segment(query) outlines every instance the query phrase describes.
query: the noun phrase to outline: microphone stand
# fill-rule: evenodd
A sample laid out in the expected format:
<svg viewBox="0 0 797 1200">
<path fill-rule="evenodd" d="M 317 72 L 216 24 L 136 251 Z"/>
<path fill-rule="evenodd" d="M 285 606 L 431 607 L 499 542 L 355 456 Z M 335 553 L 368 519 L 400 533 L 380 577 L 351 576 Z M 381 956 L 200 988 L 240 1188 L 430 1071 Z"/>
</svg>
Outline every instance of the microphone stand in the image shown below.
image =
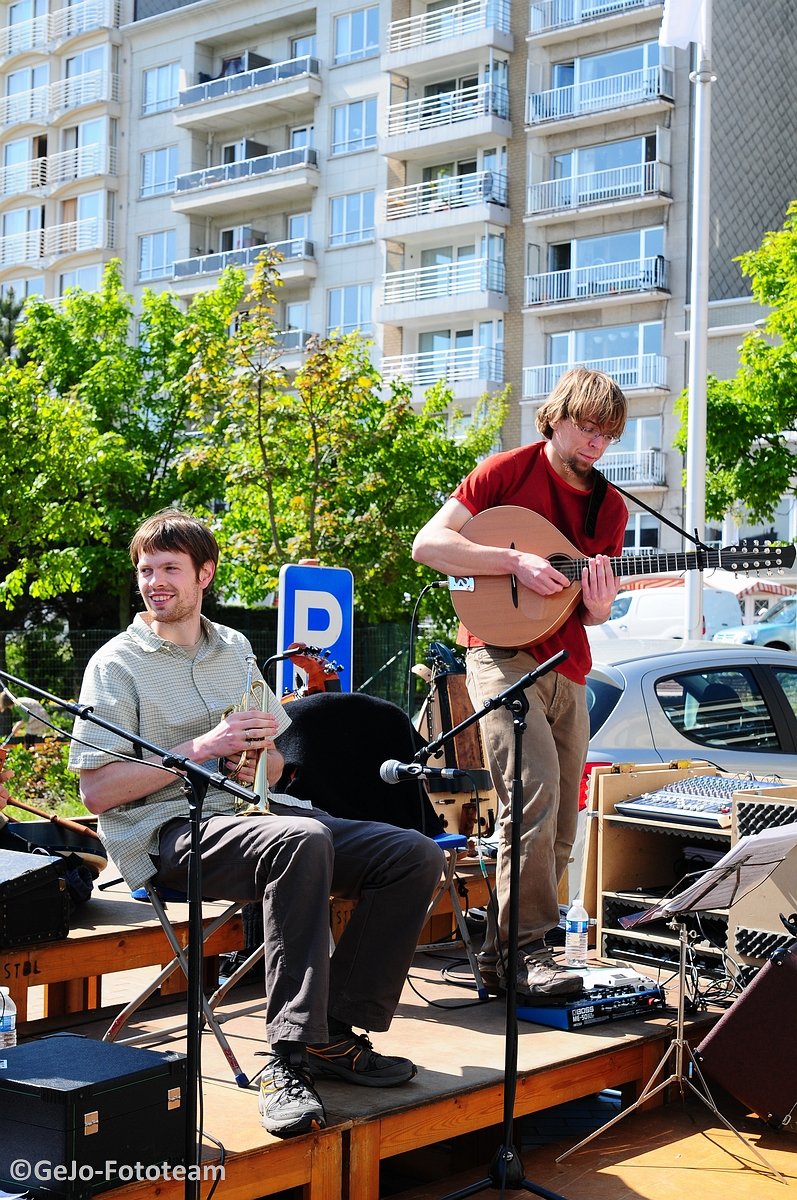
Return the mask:
<svg viewBox="0 0 797 1200">
<path fill-rule="evenodd" d="M 254 794 L 217 771 L 212 771 L 181 755 L 176 755 L 95 714 L 92 706 L 66 701 L 0 669 L 0 678 L 22 686 L 28 691 L 55 704 L 64 711 L 109 731 L 131 743 L 137 758 L 144 749 L 159 757 L 165 767 L 185 774 L 184 792 L 188 801 L 191 832 L 191 848 L 188 882 L 189 923 L 187 997 L 187 1043 L 186 1066 L 187 1080 L 185 1112 L 186 1122 L 184 1151 L 186 1171 L 184 1196 L 189 1200 L 199 1200 L 201 1145 L 197 1123 L 198 1093 L 201 1086 L 200 1053 L 202 1008 L 202 935 L 200 829 L 203 800 L 210 784 L 249 803 L 255 799 Z"/>
<path fill-rule="evenodd" d="M 522 677 L 503 692 L 484 702 L 483 707 L 424 746 L 414 757 L 423 764 L 447 742 L 491 711 L 504 706 L 513 716 L 513 776 L 510 801 L 510 888 L 508 942 L 506 952 L 505 1074 L 503 1101 L 503 1140 L 490 1163 L 487 1176 L 472 1184 L 448 1194 L 442 1200 L 457 1200 L 488 1189 L 499 1190 L 502 1197 L 507 1189 L 528 1191 L 549 1200 L 565 1200 L 562 1196 L 528 1180 L 525 1176 L 522 1160 L 513 1143 L 514 1110 L 517 1082 L 518 1035 L 516 970 L 518 953 L 520 846 L 522 803 L 522 739 L 529 707 L 526 689 L 565 660 L 569 653 L 563 650 Z"/>
</svg>

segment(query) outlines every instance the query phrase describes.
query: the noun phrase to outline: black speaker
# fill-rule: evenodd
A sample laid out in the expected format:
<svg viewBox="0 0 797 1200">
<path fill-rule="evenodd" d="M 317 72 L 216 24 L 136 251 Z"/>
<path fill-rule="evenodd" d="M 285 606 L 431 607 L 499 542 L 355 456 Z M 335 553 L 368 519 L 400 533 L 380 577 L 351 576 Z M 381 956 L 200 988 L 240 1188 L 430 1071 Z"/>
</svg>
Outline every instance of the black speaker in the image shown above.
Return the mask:
<svg viewBox="0 0 797 1200">
<path fill-rule="evenodd" d="M 779 951 L 755 976 L 696 1049 L 702 1071 L 774 1128 L 795 1130 L 797 1126 L 797 1041 L 793 1033 L 795 1007 L 797 1003 L 797 942 Z"/>
</svg>

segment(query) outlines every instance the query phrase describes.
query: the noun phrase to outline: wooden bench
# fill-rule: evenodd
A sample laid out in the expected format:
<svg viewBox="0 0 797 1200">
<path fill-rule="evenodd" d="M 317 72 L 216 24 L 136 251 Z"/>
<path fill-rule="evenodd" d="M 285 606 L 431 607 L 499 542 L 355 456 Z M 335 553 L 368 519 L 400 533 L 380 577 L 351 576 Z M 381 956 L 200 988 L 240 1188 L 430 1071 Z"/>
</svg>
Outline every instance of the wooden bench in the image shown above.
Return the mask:
<svg viewBox="0 0 797 1200">
<path fill-rule="evenodd" d="M 17 1008 L 19 1031 L 26 1035 L 56 1020 L 85 1015 L 102 1007 L 104 977 L 141 967 L 160 967 L 172 959 L 172 951 L 157 919 L 147 904 L 133 899 L 123 883 L 106 891 L 95 891 L 90 900 L 74 912 L 68 937 L 62 940 L 2 951 L 0 962 L 0 982 L 8 986 Z M 214 982 L 218 973 L 218 955 L 243 948 L 243 930 L 240 915 L 236 915 L 211 937 L 204 947 L 206 982 Z M 169 916 L 182 943 L 186 945 L 188 930 L 188 905 L 169 903 Z M 29 1019 L 29 989 L 44 988 L 43 1009 L 35 1020 Z M 163 987 L 175 993 L 184 990 L 184 979 L 178 971 Z M 204 922 L 209 923 L 225 905 L 205 903 Z"/>
</svg>

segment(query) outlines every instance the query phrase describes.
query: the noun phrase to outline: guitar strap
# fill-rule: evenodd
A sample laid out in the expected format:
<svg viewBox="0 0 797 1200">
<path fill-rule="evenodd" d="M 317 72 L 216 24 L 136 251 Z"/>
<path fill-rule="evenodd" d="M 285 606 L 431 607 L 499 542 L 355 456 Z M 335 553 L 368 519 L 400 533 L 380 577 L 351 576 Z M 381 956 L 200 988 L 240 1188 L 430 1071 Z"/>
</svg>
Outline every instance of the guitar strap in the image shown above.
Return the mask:
<svg viewBox="0 0 797 1200">
<path fill-rule="evenodd" d="M 586 537 L 590 538 L 594 537 L 595 533 L 598 514 L 608 487 L 608 480 L 597 469 L 593 468 L 594 480 L 587 511 L 585 515 L 584 530 Z"/>
</svg>

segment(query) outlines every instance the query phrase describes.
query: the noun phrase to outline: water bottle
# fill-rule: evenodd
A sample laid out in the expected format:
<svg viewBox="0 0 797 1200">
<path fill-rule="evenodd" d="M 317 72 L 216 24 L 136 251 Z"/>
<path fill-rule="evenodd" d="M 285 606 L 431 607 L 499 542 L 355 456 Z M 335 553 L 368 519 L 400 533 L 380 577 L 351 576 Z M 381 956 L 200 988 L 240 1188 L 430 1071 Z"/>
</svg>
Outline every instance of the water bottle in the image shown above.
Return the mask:
<svg viewBox="0 0 797 1200">
<path fill-rule="evenodd" d="M 565 923 L 565 962 L 568 967 L 585 967 L 587 963 L 589 918 L 586 910 L 583 906 L 579 897 L 576 897 L 566 914 Z"/>
<path fill-rule="evenodd" d="M 8 987 L 0 987 L 0 1049 L 16 1045 L 17 1043 L 16 1020 L 17 1012 L 15 1004 L 11 997 Z"/>
</svg>

